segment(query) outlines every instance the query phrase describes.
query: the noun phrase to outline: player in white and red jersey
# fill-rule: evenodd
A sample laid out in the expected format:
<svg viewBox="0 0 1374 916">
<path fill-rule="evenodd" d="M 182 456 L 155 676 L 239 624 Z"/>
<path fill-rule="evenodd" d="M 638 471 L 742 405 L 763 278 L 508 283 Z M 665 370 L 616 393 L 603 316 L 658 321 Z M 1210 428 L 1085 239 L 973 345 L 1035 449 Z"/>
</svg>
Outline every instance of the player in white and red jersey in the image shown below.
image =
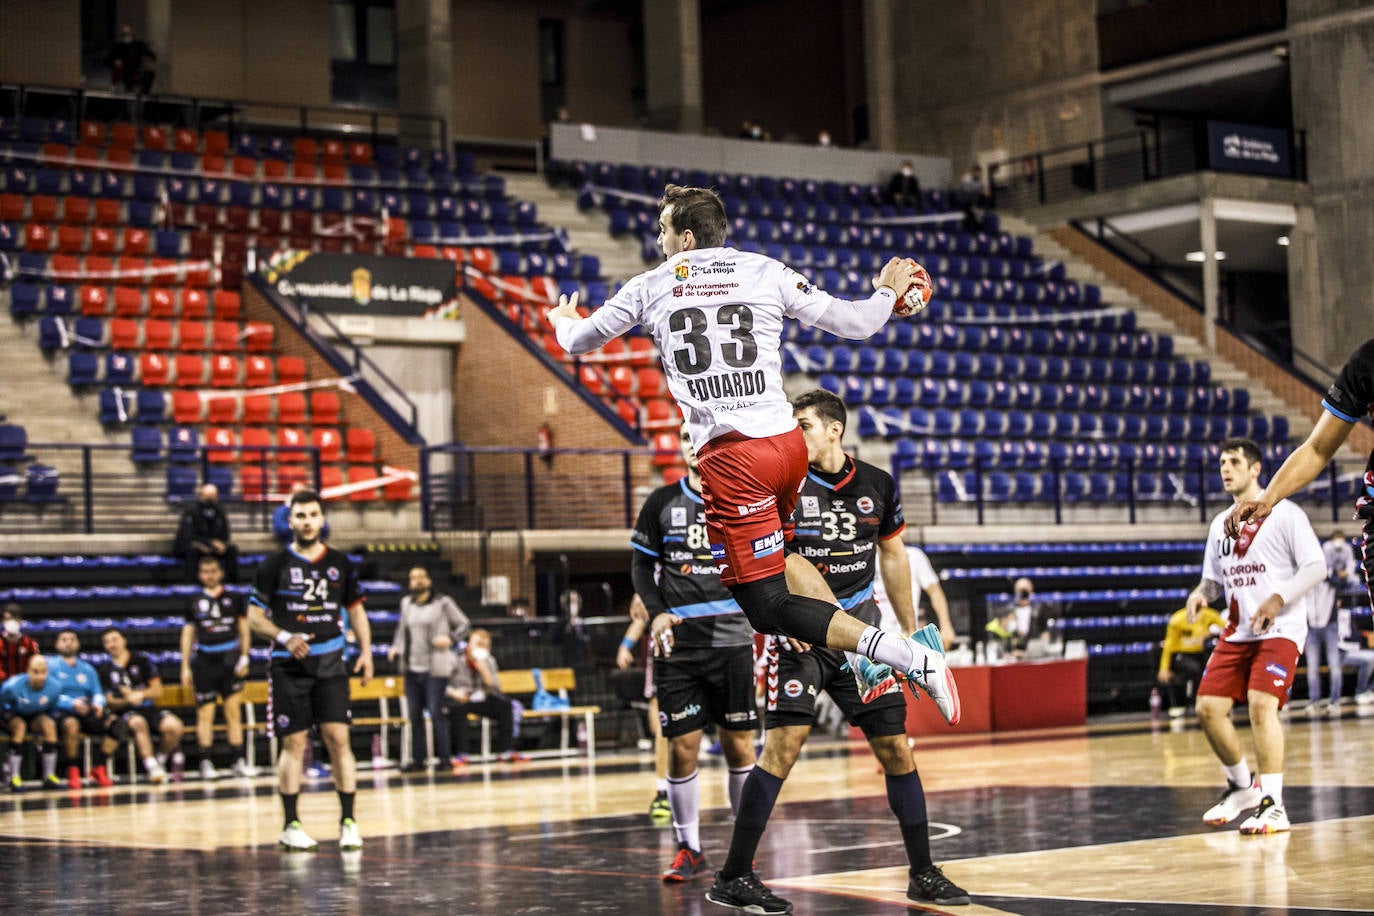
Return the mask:
<svg viewBox="0 0 1374 916">
<path fill-rule="evenodd" d="M 841 610 L 819 573 L 804 558 L 784 552 L 791 535 L 791 515 L 807 471 L 807 450 L 782 386 L 780 351 L 784 317 L 792 317 L 846 339 L 867 339 L 891 317 L 894 305 L 915 281 L 915 262 L 892 258 L 874 280 L 875 294 L 862 301 L 835 299 L 775 259 L 723 247 L 728 224 L 721 200 L 714 191 L 668 185 L 661 203 L 659 244 L 666 262 L 636 277 L 586 319 L 577 315 L 576 296 L 563 298 L 548 314 L 561 347 L 574 355 L 592 351 L 639 324 L 656 340 L 670 390 L 681 408 L 698 456 L 709 541 L 723 581 L 756 630 L 859 654 L 860 675 L 876 686 L 896 673 L 929 694 L 951 725 L 959 719 L 958 693 L 941 652 L 896 633 L 869 626 Z M 787 912 L 751 873 L 735 877 L 739 904 L 760 913 Z"/>
<path fill-rule="evenodd" d="M 1284 738 L 1277 714 L 1288 698 L 1307 628 L 1308 592 L 1327 575 L 1324 555 L 1305 512 L 1287 500 L 1276 505 L 1265 518 L 1242 525 L 1235 539 L 1227 535 L 1224 527 L 1231 509 L 1219 513 L 1210 525 L 1201 581 L 1189 596 L 1186 609 L 1193 620 L 1205 605 L 1224 594 L 1229 621 L 1197 687 L 1197 714 L 1206 737 L 1227 773 L 1228 786 L 1217 803 L 1204 814 L 1204 822 L 1221 826 L 1248 812 L 1238 829 L 1245 834 L 1268 834 L 1290 829 L 1282 798 Z M 1253 441 L 1233 438 L 1220 444 L 1220 472 L 1224 487 L 1238 505 L 1260 495 L 1261 451 Z M 1259 779 L 1250 772 L 1229 714 L 1235 702 L 1247 702 L 1257 755 Z"/>
</svg>

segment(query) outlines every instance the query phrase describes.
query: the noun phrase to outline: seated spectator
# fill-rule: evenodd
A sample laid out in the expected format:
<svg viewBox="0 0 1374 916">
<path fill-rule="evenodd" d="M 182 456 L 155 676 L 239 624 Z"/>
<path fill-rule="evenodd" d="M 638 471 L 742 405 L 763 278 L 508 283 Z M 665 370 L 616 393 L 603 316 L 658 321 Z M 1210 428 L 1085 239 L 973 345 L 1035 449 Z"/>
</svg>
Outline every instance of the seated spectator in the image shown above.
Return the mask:
<svg viewBox="0 0 1374 916">
<path fill-rule="evenodd" d="M 29 660 L 41 653 L 38 644 L 32 637 L 22 634 L 23 623 L 21 606 L 14 602 L 9 602 L 4 607 L 2 616 L 3 624 L 3 633 L 0 637 L 0 682 L 9 677 L 27 673 Z"/>
<path fill-rule="evenodd" d="M 1167 625 L 1157 677 L 1158 682 L 1168 692 L 1169 712 L 1170 717 L 1178 717 L 1191 712 L 1195 692 L 1210 652 L 1209 644 L 1226 629 L 1226 621 L 1215 609 L 1204 607 L 1196 621 L 1189 622 L 1186 607 L 1172 614 Z"/>
<path fill-rule="evenodd" d="M 990 646 L 996 645 L 1004 657 L 1023 658 L 1026 650 L 1026 640 L 1017 629 L 1015 609 L 1011 606 L 1005 606 L 1000 615 L 987 624 L 985 630 Z"/>
<path fill-rule="evenodd" d="M 49 658 L 49 677 L 58 683 L 64 701 L 57 722 L 64 758 L 63 766 L 69 788 L 79 791 L 83 785 L 79 755 L 82 733 L 94 740 L 105 736 L 105 714 L 107 702 L 96 669 L 77 656 L 80 650 L 79 638 L 75 630 L 67 629 L 58 633 L 56 641 L 57 655 Z M 113 785 L 104 755 L 94 755 L 90 777 L 103 788 Z"/>
<path fill-rule="evenodd" d="M 427 764 L 426 732 L 424 718 L 428 712 L 433 731 L 434 751 L 443 761 L 451 752 L 448 718 L 444 715 L 445 691 L 458 660 L 452 646 L 467 635 L 471 627 L 469 619 L 449 596 L 434 593 L 432 580 L 426 567 L 417 565 L 410 569 L 408 575 L 409 592 L 401 600 L 400 616 L 393 643 L 387 654 L 388 661 L 401 661 L 412 733 L 412 757 L 407 769 L 423 769 Z"/>
<path fill-rule="evenodd" d="M 1015 613 L 1016 629 L 1022 639 L 1028 642 L 1041 637 L 1048 630 L 1050 609 L 1048 605 L 1036 598 L 1032 581 L 1024 576 L 1016 580 L 1013 585 L 1014 596 L 1012 602 L 1006 607 Z"/>
<path fill-rule="evenodd" d="M 454 742 L 453 766 L 457 768 L 467 764 L 468 714 L 492 719 L 497 723 L 493 747 L 498 749 L 500 760 L 507 762 L 520 762 L 529 758 L 514 749 L 515 727 L 517 702 L 500 692 L 497 661 L 490 653 L 491 637 L 486 629 L 474 629 L 449 681 L 446 693 L 449 703 L 447 712 Z"/>
<path fill-rule="evenodd" d="M 57 730 L 54 718 L 65 702 L 58 682 L 49 677 L 48 662 L 44 656 L 35 654 L 28 659 L 26 672 L 9 677 L 0 688 L 0 725 L 10 736 L 7 779 L 10 791 L 21 792 L 23 788 L 22 770 L 23 743 L 27 737 L 36 736 L 41 742 L 43 785 L 49 788 L 59 787 L 62 783 L 56 774 L 57 758 Z"/>
<path fill-rule="evenodd" d="M 1362 626 L 1356 626 L 1348 611 L 1340 612 L 1344 632 L 1340 646 L 1342 665 L 1355 666 L 1357 670 L 1357 678 L 1354 699 L 1359 706 L 1367 706 L 1374 702 L 1374 690 L 1371 686 L 1371 678 L 1374 674 L 1374 630 L 1367 628 L 1370 624 L 1369 618 L 1364 618 Z"/>
<path fill-rule="evenodd" d="M 244 681 L 250 666 L 250 639 L 245 596 L 226 591 L 223 586 L 223 570 L 217 557 L 201 557 L 198 575 L 202 590 L 188 599 L 180 640 L 182 662 L 180 674 L 181 684 L 193 688 L 196 708 L 197 767 L 203 780 L 215 780 L 221 775 L 212 761 L 213 726 L 217 699 L 223 702 L 227 736 L 235 776 L 255 776 L 245 759 L 243 726 L 241 710 Z"/>
<path fill-rule="evenodd" d="M 272 532 L 277 541 L 284 546 L 290 544 L 293 538 L 289 523 L 290 509 L 290 499 L 297 493 L 310 488 L 305 482 L 297 481 L 291 485 L 290 490 L 282 505 L 275 510 L 272 519 Z M 321 530 L 320 539 L 327 540 L 331 534 L 327 520 Z"/>
<path fill-rule="evenodd" d="M 145 61 L 156 60 L 156 55 L 145 41 L 135 38 L 132 27 L 126 24 L 121 27 L 118 41 L 113 44 L 106 55 L 104 63 L 111 68 L 112 83 L 116 88 L 121 87 L 130 92 L 145 94 L 150 91 L 155 74 L 145 66 Z"/>
<path fill-rule="evenodd" d="M 184 730 L 184 723 L 169 709 L 157 709 L 154 705 L 162 696 L 163 684 L 158 670 L 147 654 L 131 652 L 123 635 L 117 628 L 109 627 L 102 633 L 102 645 L 110 658 L 97 669 L 107 700 L 106 736 L 100 748 L 101 755 L 108 760 L 122 742 L 132 740 L 150 781 L 157 785 L 167 780 L 167 765 L 173 753 L 177 752 Z M 153 747 L 152 732 L 154 726 L 159 739 L 156 754 Z"/>
<path fill-rule="evenodd" d="M 199 562 L 203 556 L 217 556 L 223 567 L 226 581 L 236 582 L 238 577 L 238 550 L 231 541 L 228 517 L 218 503 L 218 491 L 216 485 L 207 483 L 200 488 L 198 501 L 184 506 L 174 543 L 173 554 L 185 561 L 186 581 L 196 583 L 199 579 Z"/>
<path fill-rule="evenodd" d="M 833 145 L 832 139 L 830 133 L 826 130 L 819 131 L 817 136 L 816 145 L 823 148 L 831 148 Z"/>
<path fill-rule="evenodd" d="M 981 165 L 975 162 L 971 166 L 969 170 L 962 175 L 960 182 L 960 190 L 966 205 L 981 208 L 986 208 L 989 202 Z"/>
<path fill-rule="evenodd" d="M 914 167 L 911 161 L 904 161 L 901 165 L 900 171 L 894 174 L 888 184 L 886 202 L 900 209 L 921 207 L 921 190 L 919 181 L 914 173 Z"/>
</svg>

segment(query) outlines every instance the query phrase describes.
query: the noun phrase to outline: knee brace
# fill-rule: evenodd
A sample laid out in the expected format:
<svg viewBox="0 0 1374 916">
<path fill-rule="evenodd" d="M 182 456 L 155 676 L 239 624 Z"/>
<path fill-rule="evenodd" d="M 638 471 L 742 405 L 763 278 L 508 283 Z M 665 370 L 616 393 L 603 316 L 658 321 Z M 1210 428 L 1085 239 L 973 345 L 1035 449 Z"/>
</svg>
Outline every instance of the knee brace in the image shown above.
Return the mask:
<svg viewBox="0 0 1374 916">
<path fill-rule="evenodd" d="M 760 580 L 728 586 L 754 630 L 765 634 L 786 635 L 817 646 L 824 646 L 830 621 L 838 608 L 824 601 L 791 594 L 787 588 L 785 574 L 780 573 Z"/>
</svg>

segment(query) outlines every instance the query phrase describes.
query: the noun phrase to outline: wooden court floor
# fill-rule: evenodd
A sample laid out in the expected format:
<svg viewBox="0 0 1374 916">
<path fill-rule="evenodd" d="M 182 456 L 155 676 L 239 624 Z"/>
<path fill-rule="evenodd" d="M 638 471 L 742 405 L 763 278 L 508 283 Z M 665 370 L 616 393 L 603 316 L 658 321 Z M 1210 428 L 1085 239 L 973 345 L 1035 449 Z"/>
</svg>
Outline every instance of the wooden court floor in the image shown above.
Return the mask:
<svg viewBox="0 0 1374 916">
<path fill-rule="evenodd" d="M 579 760 L 471 767 L 463 777 L 363 773 L 356 808 L 367 846 L 360 853 L 337 852 L 337 802 L 326 779 L 302 794 L 302 820 L 322 845 L 315 854 L 281 854 L 274 846 L 281 811 L 269 779 L 29 793 L 0 799 L 0 911 L 27 913 L 190 913 L 710 914 L 728 912 L 703 901 L 709 878 L 667 887 L 657 877 L 675 849 L 670 828 L 653 826 L 645 813 L 654 787 L 647 755 L 601 755 L 593 768 Z M 916 752 L 928 798 L 935 858 L 975 901 L 947 912 L 1042 914 L 1294 914 L 1374 912 L 1374 716 L 1360 718 L 1353 709 L 1339 720 L 1288 719 L 1287 806 L 1295 828 L 1287 835 L 1251 838 L 1200 823 L 1220 788 L 1219 771 L 1201 734 L 1191 724 L 1135 722 L 1000 738 L 921 741 Z M 879 914 L 941 911 L 907 905 L 904 853 L 876 767 L 864 744 L 818 740 L 788 780 L 757 860 L 766 881 L 802 914 Z M 731 830 L 720 761 L 703 760 L 703 842 L 709 861 L 722 862 Z"/>
</svg>

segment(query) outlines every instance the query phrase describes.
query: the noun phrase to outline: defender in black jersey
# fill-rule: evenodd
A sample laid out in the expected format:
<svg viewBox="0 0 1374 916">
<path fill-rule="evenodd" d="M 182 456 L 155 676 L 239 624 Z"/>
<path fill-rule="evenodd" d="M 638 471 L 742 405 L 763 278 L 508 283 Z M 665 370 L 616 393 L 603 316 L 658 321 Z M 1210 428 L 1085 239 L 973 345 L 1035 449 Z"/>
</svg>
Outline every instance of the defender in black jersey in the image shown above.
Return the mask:
<svg viewBox="0 0 1374 916">
<path fill-rule="evenodd" d="M 129 651 L 124 635 L 113 626 L 102 633 L 102 646 L 109 657 L 97 670 L 107 701 L 106 735 L 99 750 L 106 759 L 125 741 L 132 739 L 151 783 L 162 783 L 167 779 L 166 763 L 171 754 L 176 752 L 185 729 L 181 720 L 168 708 L 157 709 L 153 705 L 162 697 L 163 683 L 157 668 L 146 653 Z M 152 732 L 155 728 L 158 738 L 158 749 L 154 752 Z"/>
<path fill-rule="evenodd" d="M 925 798 L 905 729 L 905 693 L 895 681 L 865 704 L 850 666 L 858 657 L 823 647 L 808 647 L 781 637 L 770 637 L 767 683 L 766 739 L 762 756 L 746 782 L 723 875 L 751 870 L 758 844 L 784 780 L 795 763 L 814 723 L 817 693 L 828 692 L 851 724 L 861 728 L 885 773 L 889 803 L 898 820 L 909 859 L 909 898 L 944 905 L 968 904 L 969 896 L 947 879 L 931 859 Z M 809 469 L 795 509 L 793 550 L 817 566 L 846 612 L 871 625 L 877 625 L 881 613 L 873 597 L 875 574 L 879 572 L 904 636 L 914 631 L 916 621 L 909 566 L 901 537 L 905 524 L 895 483 L 888 473 L 845 454 L 841 443 L 848 415 L 842 401 L 830 392 L 814 389 L 793 401 L 794 413 L 807 445 Z M 942 643 L 933 624 L 916 636 L 934 647 Z"/>
<path fill-rule="evenodd" d="M 1238 503 L 1224 522 L 1225 535 L 1238 538 L 1240 526 L 1247 521 L 1257 522 L 1268 516 L 1275 504 L 1313 482 L 1334 458 L 1339 449 L 1362 418 L 1374 415 L 1374 339 L 1370 339 L 1353 352 L 1329 388 L 1321 403 L 1323 411 L 1305 442 L 1292 452 L 1279 468 L 1256 500 Z M 1374 553 L 1367 546 L 1374 535 L 1374 451 L 1371 451 L 1356 508 L 1356 517 L 1364 521 L 1365 547 L 1362 554 L 1367 592 L 1374 606 Z"/>
<path fill-rule="evenodd" d="M 349 673 L 345 660 L 345 614 L 356 636 L 359 656 L 353 668 L 365 685 L 372 677 L 371 633 L 355 571 L 346 555 L 319 541 L 325 521 L 321 497 L 308 489 L 289 498 L 292 544 L 268 557 L 258 568 L 248 614 L 252 630 L 274 642 L 269 669 L 269 724 L 283 741 L 278 764 L 279 789 L 285 811 L 285 825 L 278 842 L 287 850 L 314 850 L 318 844 L 302 829 L 296 810 L 309 727 L 317 723 L 332 760 L 334 778 L 342 809 L 339 847 L 344 850 L 361 849 L 362 841 L 353 813 L 357 766 L 349 741 Z"/>
<path fill-rule="evenodd" d="M 194 690 L 196 709 L 197 766 L 203 780 L 214 780 L 220 775 L 211 758 L 216 700 L 222 700 L 233 774 L 241 776 L 255 775 L 244 757 L 245 742 L 241 711 L 244 680 L 250 668 L 250 636 L 244 595 L 228 591 L 223 586 L 224 572 L 219 558 L 205 555 L 198 564 L 198 578 L 203 590 L 188 599 L 180 639 L 182 660 L 180 677 L 183 685 Z"/>
<path fill-rule="evenodd" d="M 632 580 L 650 615 L 651 646 L 659 658 L 652 664 L 662 733 L 669 740 L 668 797 L 679 848 L 671 867 L 662 874 L 665 881 L 682 882 L 700 873 L 706 866 L 699 838 L 700 793 L 696 767 L 703 729 L 708 721 L 715 723 L 728 769 L 728 793 L 734 808 L 745 778 L 755 763 L 753 736 L 757 725 L 753 673 L 753 630 L 728 589 L 721 583 L 709 543 L 695 452 L 685 426 L 680 432 L 680 449 L 689 474 L 678 483 L 653 491 L 640 511 L 632 537 Z"/>
</svg>

